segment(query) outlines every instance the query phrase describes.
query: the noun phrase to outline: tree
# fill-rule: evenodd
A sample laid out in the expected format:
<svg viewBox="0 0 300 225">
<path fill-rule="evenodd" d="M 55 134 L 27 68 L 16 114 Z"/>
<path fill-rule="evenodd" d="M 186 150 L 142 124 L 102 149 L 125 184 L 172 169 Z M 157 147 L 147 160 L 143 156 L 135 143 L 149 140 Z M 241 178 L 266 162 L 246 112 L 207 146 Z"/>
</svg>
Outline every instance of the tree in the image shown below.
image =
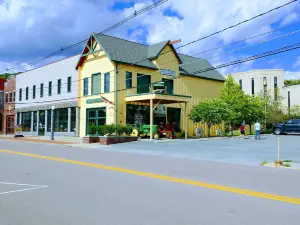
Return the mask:
<svg viewBox="0 0 300 225">
<path fill-rule="evenodd" d="M 291 107 L 290 112 L 290 117 L 293 118 L 300 118 L 300 105 L 295 105 Z"/>
<path fill-rule="evenodd" d="M 257 97 L 253 97 L 248 95 L 245 95 L 243 99 L 243 108 L 242 112 L 244 121 L 245 119 L 246 124 L 249 124 L 250 130 L 251 135 L 252 133 L 251 125 L 258 121 L 260 121 L 265 118 L 265 111 L 264 109 L 265 103 L 264 99 L 258 96 Z"/>
<path fill-rule="evenodd" d="M 224 117 L 224 121 L 232 127 L 235 124 L 239 124 L 243 121 L 243 117 L 244 113 L 243 112 L 244 108 L 244 104 L 243 103 L 245 95 L 239 84 L 233 79 L 232 75 L 229 75 L 227 79 L 221 92 L 221 100 L 225 102 L 228 105 L 229 109 L 229 116 L 228 114 L 226 121 Z"/>
<path fill-rule="evenodd" d="M 228 106 L 223 100 L 219 99 L 214 99 L 216 100 L 208 100 L 200 102 L 199 104 L 193 107 L 189 115 L 189 119 L 193 121 L 193 123 L 197 123 L 202 122 L 206 123 L 208 126 L 208 135 L 210 138 L 210 129 L 212 125 L 219 124 L 225 119 L 227 119 L 230 114 L 228 107 Z"/>
<path fill-rule="evenodd" d="M 300 79 L 296 79 L 292 80 L 285 80 L 284 82 L 285 86 L 289 86 L 296 85 L 300 84 Z"/>
</svg>

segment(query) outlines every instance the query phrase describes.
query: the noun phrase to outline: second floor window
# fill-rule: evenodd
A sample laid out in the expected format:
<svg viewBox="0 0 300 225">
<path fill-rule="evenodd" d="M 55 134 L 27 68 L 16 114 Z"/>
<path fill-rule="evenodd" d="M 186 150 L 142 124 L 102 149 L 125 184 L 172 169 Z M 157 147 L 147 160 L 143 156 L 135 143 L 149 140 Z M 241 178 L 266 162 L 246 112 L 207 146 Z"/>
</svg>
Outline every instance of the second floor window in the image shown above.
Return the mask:
<svg viewBox="0 0 300 225">
<path fill-rule="evenodd" d="M 13 93 L 11 91 L 9 94 L 9 102 L 12 102 L 13 100 Z"/>
<path fill-rule="evenodd" d="M 241 78 L 239 81 L 240 89 L 244 88 L 243 87 L 243 83 Z"/>
<path fill-rule="evenodd" d="M 13 102 L 15 102 L 15 90 L 13 93 Z"/>
<path fill-rule="evenodd" d="M 274 97 L 276 101 L 278 97 L 278 92 L 277 88 L 278 86 L 278 82 L 277 77 L 274 77 Z"/>
<path fill-rule="evenodd" d="M 92 77 L 92 95 L 100 94 L 101 92 L 101 77 L 100 73 L 96 74 L 93 74 Z"/>
<path fill-rule="evenodd" d="M 23 88 L 19 89 L 19 101 L 22 101 L 22 89 Z"/>
<path fill-rule="evenodd" d="M 5 101 L 7 104 L 8 100 L 8 93 L 6 93 L 5 96 Z"/>
<path fill-rule="evenodd" d="M 104 92 L 106 93 L 110 92 L 110 73 L 105 73 L 104 78 Z"/>
<path fill-rule="evenodd" d="M 26 100 L 28 100 L 29 94 L 29 87 L 26 87 Z"/>
<path fill-rule="evenodd" d="M 33 99 L 35 99 L 36 95 L 36 85 L 34 85 L 33 88 Z"/>
<path fill-rule="evenodd" d="M 57 90 L 57 94 L 61 94 L 61 79 L 58 80 Z"/>
<path fill-rule="evenodd" d="M 67 92 L 71 92 L 72 80 L 72 78 L 70 77 L 68 77 L 67 84 Z"/>
<path fill-rule="evenodd" d="M 126 88 L 131 88 L 132 86 L 132 72 L 126 72 Z"/>
<path fill-rule="evenodd" d="M 40 84 L 40 97 L 42 98 L 43 97 L 44 89 L 44 84 L 42 84 L 44 83 Z"/>
<path fill-rule="evenodd" d="M 48 96 L 52 96 L 52 81 L 50 81 L 48 85 Z"/>
<path fill-rule="evenodd" d="M 84 80 L 83 84 L 84 82 L 83 87 L 83 95 L 86 96 L 88 95 L 88 78 L 84 78 Z"/>
</svg>

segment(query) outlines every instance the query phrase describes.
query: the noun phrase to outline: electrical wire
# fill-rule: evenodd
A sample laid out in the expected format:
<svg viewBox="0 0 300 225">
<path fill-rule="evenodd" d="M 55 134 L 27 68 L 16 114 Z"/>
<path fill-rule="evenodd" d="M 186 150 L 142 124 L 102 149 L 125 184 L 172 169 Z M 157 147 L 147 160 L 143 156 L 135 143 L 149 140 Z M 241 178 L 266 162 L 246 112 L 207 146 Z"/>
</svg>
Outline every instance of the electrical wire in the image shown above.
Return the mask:
<svg viewBox="0 0 300 225">
<path fill-rule="evenodd" d="M 287 52 L 298 49 L 300 48 L 300 42 L 295 44 L 286 46 L 278 49 L 266 52 L 252 56 L 233 61 L 213 67 L 208 68 L 194 72 L 193 75 L 197 76 L 197 74 L 206 72 L 222 68 L 246 62 L 251 61 L 258 59 L 263 58 L 270 56 L 275 55 L 282 53 Z M 48 103 L 64 101 L 74 99 L 72 100 L 89 97 L 96 95 L 90 94 L 92 95 L 79 96 L 81 97 L 68 98 L 57 100 L 52 100 L 39 102 L 21 103 L 14 103 L 17 104 L 23 105 L 32 104 Z M 145 85 L 136 86 L 134 87 L 117 90 L 118 92 L 123 91 L 127 91 L 131 89 L 141 87 L 146 87 L 156 82 L 153 82 L 153 83 Z M 172 80 L 180 79 L 186 76 L 180 76 L 175 78 Z M 112 91 L 108 93 L 113 93 L 117 91 Z M 99 95 L 103 95 L 106 93 L 102 93 Z"/>
<path fill-rule="evenodd" d="M 238 48 L 225 52 L 222 54 L 229 55 L 234 52 L 251 47 L 261 44 L 265 43 L 281 38 L 286 37 L 290 35 L 293 35 L 300 32 L 300 29 L 278 36 L 275 37 L 271 39 L 258 42 L 254 43 L 255 44 L 248 45 Z M 191 64 L 199 61 L 203 61 L 204 60 L 200 58 L 196 58 L 195 60 L 190 61 L 186 63 L 180 64 L 181 66 Z M 173 60 L 160 64 L 160 66 L 165 65 L 176 61 L 178 60 Z M 210 50 L 206 50 L 208 51 L 203 51 L 199 53 L 193 54 L 195 55 L 187 56 L 189 57 L 205 53 Z M 157 72 L 156 70 L 155 72 L 146 74 L 147 75 L 141 75 L 140 77 L 146 76 L 154 73 L 158 73 Z M 77 83 L 83 80 L 84 78 L 83 79 L 72 81 L 72 83 L 75 82 Z M 216 56 L 217 55 L 221 55 L 221 53 L 216 53 L 218 54 L 214 54 L 212 58 Z M 52 88 L 55 87 L 59 86 L 57 85 L 52 85 Z M 62 83 L 62 85 L 66 85 L 69 83 Z M 260 35 L 255 35 L 257 36 L 253 36 L 253 37 L 262 36 Z M 263 34 L 268 34 L 271 32 L 267 32 Z M 243 40 L 248 40 L 251 38 L 247 38 Z M 49 89 L 46 87 L 44 87 L 45 90 Z M 118 81 L 118 83 L 121 83 L 123 81 Z M 40 90 L 40 88 L 36 88 L 36 90 Z M 214 48 L 217 49 L 222 48 L 220 47 L 218 48 Z M 91 77 L 88 77 L 88 79 L 91 79 Z M 29 88 L 29 90 L 34 90 L 30 88 Z M 113 83 L 117 83 L 115 82 L 110 82 Z M 228 46 L 227 44 L 226 47 Z M 234 43 L 236 43 L 235 41 Z M 25 93 L 25 90 L 24 91 Z"/>
<path fill-rule="evenodd" d="M 122 20 L 110 27 L 100 32 L 96 34 L 102 34 L 107 33 L 126 23 L 131 20 L 140 15 L 170 0 L 160 0 L 156 2 L 139 10 L 134 12 L 134 13 Z M 84 43 L 88 41 L 88 39 L 86 39 L 65 47 L 62 47 L 58 50 L 40 59 L 30 63 L 26 64 L 26 67 L 32 66 L 45 60 L 51 58 L 56 55 L 64 51 L 68 50 Z M 24 64 L 23 66 L 16 67 L 4 69 L 1 69 L 0 73 L 4 71 L 14 70 L 22 68 L 25 68 Z"/>
</svg>

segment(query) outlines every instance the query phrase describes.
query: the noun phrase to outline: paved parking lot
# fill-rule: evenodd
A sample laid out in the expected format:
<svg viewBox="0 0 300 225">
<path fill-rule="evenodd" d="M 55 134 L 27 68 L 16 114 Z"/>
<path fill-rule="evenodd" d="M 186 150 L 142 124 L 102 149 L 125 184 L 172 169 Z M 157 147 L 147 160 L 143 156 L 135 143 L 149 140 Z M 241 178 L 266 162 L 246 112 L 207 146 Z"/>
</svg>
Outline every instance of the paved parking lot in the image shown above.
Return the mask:
<svg viewBox="0 0 300 225">
<path fill-rule="evenodd" d="M 140 154 L 161 155 L 199 160 L 204 160 L 225 162 L 252 165 L 259 165 L 264 160 L 272 161 L 277 159 L 277 136 L 271 135 L 264 135 L 261 140 L 255 140 L 253 136 L 248 139 L 237 138 L 201 141 L 195 140 L 170 140 L 158 142 L 154 141 L 146 140 L 118 145 L 114 145 L 107 147 L 98 147 L 104 150 L 136 153 Z M 300 136 L 280 136 L 281 159 L 287 159 L 292 160 L 295 162 L 300 162 Z"/>
</svg>

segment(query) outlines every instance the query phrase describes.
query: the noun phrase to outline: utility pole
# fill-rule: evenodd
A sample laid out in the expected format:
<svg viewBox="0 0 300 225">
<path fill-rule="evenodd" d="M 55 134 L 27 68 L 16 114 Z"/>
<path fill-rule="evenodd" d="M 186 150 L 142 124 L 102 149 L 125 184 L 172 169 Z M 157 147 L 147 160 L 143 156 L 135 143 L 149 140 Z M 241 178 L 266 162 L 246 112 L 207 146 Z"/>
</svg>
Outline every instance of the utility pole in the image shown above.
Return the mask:
<svg viewBox="0 0 300 225">
<path fill-rule="evenodd" d="M 54 140 L 54 112 L 55 106 L 52 106 L 51 109 L 51 140 Z"/>
</svg>

